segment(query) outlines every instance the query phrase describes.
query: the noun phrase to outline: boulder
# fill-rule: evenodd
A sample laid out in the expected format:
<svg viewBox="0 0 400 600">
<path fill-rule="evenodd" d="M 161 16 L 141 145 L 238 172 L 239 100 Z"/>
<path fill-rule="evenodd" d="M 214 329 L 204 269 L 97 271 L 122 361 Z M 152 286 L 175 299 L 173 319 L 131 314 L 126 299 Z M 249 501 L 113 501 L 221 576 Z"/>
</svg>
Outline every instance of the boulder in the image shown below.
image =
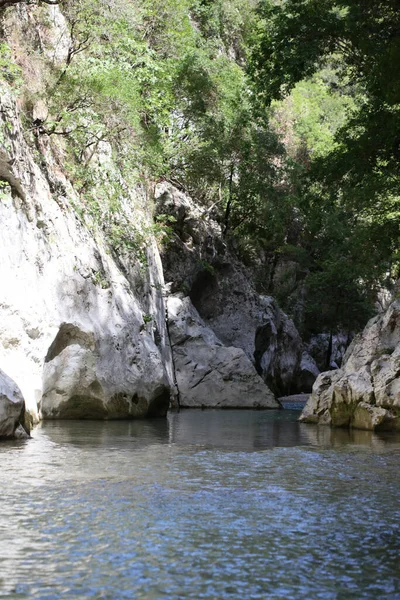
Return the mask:
<svg viewBox="0 0 400 600">
<path fill-rule="evenodd" d="M 141 373 L 141 363 L 146 357 L 141 355 L 140 346 L 136 356 L 131 356 L 129 346 L 122 347 L 119 353 L 110 352 L 110 342 L 104 334 L 97 340 L 93 332 L 84 331 L 76 325 L 69 323 L 63 323 L 46 356 L 43 374 L 43 393 L 40 405 L 42 416 L 47 419 L 59 418 L 63 419 L 74 418 L 106 419 L 139 418 L 146 416 L 165 416 L 169 406 L 170 391 L 167 379 L 163 375 L 163 369 L 157 354 L 147 356 L 146 367 L 147 374 Z"/>
<path fill-rule="evenodd" d="M 179 295 L 170 297 L 167 301 L 169 330 L 171 338 L 176 377 L 181 407 L 243 408 L 279 408 L 279 404 L 272 393 L 260 377 L 242 349 L 224 346 L 211 329 L 204 322 L 192 304 L 190 298 Z"/>
<path fill-rule="evenodd" d="M 393 413 L 382 408 L 374 406 L 364 402 L 360 402 L 355 409 L 352 420 L 352 426 L 354 429 L 375 430 L 394 430 L 398 428 L 396 415 Z"/>
<path fill-rule="evenodd" d="M 29 437 L 27 433 L 20 423 L 24 420 L 25 404 L 21 391 L 12 379 L 7 376 L 1 369 L 0 371 L 0 439 L 8 439 Z"/>
<path fill-rule="evenodd" d="M 400 430 L 400 304 L 398 299 L 391 304 L 386 312 L 370 320 L 363 332 L 355 338 L 346 353 L 343 367 L 337 371 L 322 373 L 313 385 L 313 392 L 302 413 L 300 420 L 304 422 L 326 424 L 336 427 L 347 427 L 371 430 Z"/>
</svg>

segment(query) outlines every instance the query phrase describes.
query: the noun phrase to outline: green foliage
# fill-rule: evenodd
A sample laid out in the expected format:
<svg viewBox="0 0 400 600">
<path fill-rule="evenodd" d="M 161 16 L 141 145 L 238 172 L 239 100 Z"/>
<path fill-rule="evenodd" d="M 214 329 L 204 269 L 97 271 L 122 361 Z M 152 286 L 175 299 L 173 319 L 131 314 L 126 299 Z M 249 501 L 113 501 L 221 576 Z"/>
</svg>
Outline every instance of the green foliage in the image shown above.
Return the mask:
<svg viewBox="0 0 400 600">
<path fill-rule="evenodd" d="M 306 282 L 308 293 L 306 312 L 307 328 L 331 328 L 339 326 L 349 329 L 359 327 L 370 313 L 377 287 L 394 274 L 399 238 L 399 186 L 398 135 L 400 120 L 399 58 L 400 54 L 400 14 L 395 0 L 372 1 L 344 0 L 289 0 L 282 2 L 264 0 L 259 7 L 260 18 L 253 38 L 250 68 L 255 84 L 255 91 L 258 102 L 269 104 L 274 98 L 275 126 L 286 135 L 286 144 L 292 158 L 302 166 L 291 180 L 301 224 L 296 243 L 307 250 L 309 257 L 309 275 Z"/>
<path fill-rule="evenodd" d="M 53 75 L 53 83 L 49 84 L 50 116 L 41 129 L 47 134 L 65 136 L 74 150 L 77 163 L 87 165 L 100 142 L 107 141 L 121 153 L 121 147 L 125 150 L 124 163 L 126 172 L 139 163 L 147 178 L 172 178 L 207 202 L 227 203 L 231 167 L 238 162 L 238 144 L 246 135 L 246 127 L 252 127 L 249 95 L 243 68 L 227 55 L 227 51 L 235 45 L 245 52 L 245 38 L 254 14 L 250 2 L 221 1 L 216 3 L 190 2 L 186 0 L 143 1 L 134 6 L 123 0 L 118 0 L 111 13 L 110 0 L 76 0 L 67 6 L 72 42 L 66 65 Z M 200 23 L 200 32 L 193 24 L 193 18 Z M 238 177 L 236 166 L 234 180 Z"/>
<path fill-rule="evenodd" d="M 101 271 L 96 271 L 95 273 L 94 271 L 92 278 L 92 282 L 103 289 L 108 289 L 110 286 L 110 284 Z"/>
<path fill-rule="evenodd" d="M 256 16 L 254 10 L 257 5 L 257 0 L 251 0 L 246 1 L 240 0 L 200 0 L 193 3 L 191 8 L 193 16 L 196 20 L 201 30 L 203 37 L 208 41 L 212 40 L 215 47 L 222 49 L 227 53 L 234 53 L 236 60 L 242 62 L 247 54 L 247 47 L 248 41 L 254 26 Z"/>
<path fill-rule="evenodd" d="M 14 92 L 19 92 L 20 88 L 22 84 L 22 71 L 20 67 L 14 62 L 12 57 L 11 50 L 7 43 L 1 41 L 0 46 L 0 82 L 2 78 L 6 82 L 13 88 Z"/>
<path fill-rule="evenodd" d="M 214 266 L 209 263 L 208 261 L 202 260 L 199 262 L 199 266 L 202 271 L 206 271 L 207 272 L 211 275 L 215 275 L 215 270 Z"/>
<path fill-rule="evenodd" d="M 350 115 L 355 109 L 355 99 L 350 93 L 337 88 L 337 76 L 331 67 L 317 73 L 310 79 L 301 81 L 295 85 L 291 93 L 282 101 L 276 101 L 272 102 L 273 112 L 272 122 L 281 135 L 285 137 L 286 142 L 285 146 L 287 151 L 293 158 L 303 162 L 312 159 L 325 156 L 334 150 L 337 144 L 335 136 L 340 129 L 347 124 Z"/>
<path fill-rule="evenodd" d="M 400 115 L 400 89 L 398 83 L 400 72 L 400 38 L 398 34 L 400 23 L 400 15 L 396 0 L 373 1 L 369 0 L 361 3 L 357 0 L 325 0 L 321 3 L 314 0 L 291 0 L 277 4 L 265 0 L 260 7 L 261 20 L 253 48 L 251 67 L 256 83 L 259 98 L 268 102 L 273 98 L 280 98 L 299 81 L 312 74 L 323 64 L 336 64 L 341 88 L 352 82 L 357 84 L 355 102 L 352 113 L 345 123 L 335 131 L 335 143 L 323 165 L 324 177 L 336 182 L 341 189 L 358 187 L 357 194 L 364 204 L 372 204 L 380 194 L 398 193 L 399 174 L 398 147 L 398 126 Z M 335 82 L 330 82 L 330 89 L 335 88 Z M 291 38 L 291 44 L 282 43 Z"/>
<path fill-rule="evenodd" d="M 9 196 L 10 188 L 7 182 L 3 181 L 0 180 L 0 200 L 4 200 L 8 198 Z"/>
</svg>

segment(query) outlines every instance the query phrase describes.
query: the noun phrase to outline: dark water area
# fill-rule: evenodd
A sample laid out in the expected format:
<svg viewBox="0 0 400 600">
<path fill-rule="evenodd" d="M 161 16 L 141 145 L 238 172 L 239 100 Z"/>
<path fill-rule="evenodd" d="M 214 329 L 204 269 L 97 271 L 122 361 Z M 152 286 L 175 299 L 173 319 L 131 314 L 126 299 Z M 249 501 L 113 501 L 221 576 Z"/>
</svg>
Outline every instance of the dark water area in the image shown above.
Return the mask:
<svg viewBox="0 0 400 600">
<path fill-rule="evenodd" d="M 168 420 L 133 422 L 48 422 L 33 430 L 33 440 L 3 443 L 0 448 L 0 598 L 43 599 L 76 598 L 162 600 L 204 599 L 227 600 L 400 599 L 400 436 L 394 435 L 379 436 L 368 432 L 336 430 L 297 423 L 298 411 L 190 411 L 169 415 Z"/>
</svg>

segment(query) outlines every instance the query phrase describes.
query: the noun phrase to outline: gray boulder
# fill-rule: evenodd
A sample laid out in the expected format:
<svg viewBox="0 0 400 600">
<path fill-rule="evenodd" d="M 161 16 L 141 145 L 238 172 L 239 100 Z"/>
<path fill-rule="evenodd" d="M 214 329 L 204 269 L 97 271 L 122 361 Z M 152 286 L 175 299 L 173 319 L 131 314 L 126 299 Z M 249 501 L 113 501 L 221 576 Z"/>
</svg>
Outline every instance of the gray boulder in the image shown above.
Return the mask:
<svg viewBox="0 0 400 600">
<path fill-rule="evenodd" d="M 315 382 L 312 394 L 301 416 L 300 421 L 330 425 L 334 427 L 348 427 L 371 430 L 400 430 L 400 302 L 397 300 L 391 304 L 386 312 L 370 320 L 363 332 L 354 339 L 346 354 L 342 369 L 321 374 Z"/>
<path fill-rule="evenodd" d="M 272 393 L 256 372 L 254 367 L 242 349 L 224 346 L 211 329 L 207 327 L 188 297 L 172 296 L 168 299 L 168 320 L 178 389 L 181 407 L 256 408 L 280 408 Z"/>
<path fill-rule="evenodd" d="M 135 350 L 127 343 L 121 346 L 118 352 L 110 348 L 110 342 L 104 330 L 97 339 L 93 331 L 85 331 L 76 325 L 69 323 L 63 323 L 46 356 L 43 373 L 43 394 L 40 405 L 42 417 L 48 419 L 60 418 L 64 419 L 73 418 L 112 419 L 165 416 L 169 406 L 170 392 L 168 381 L 164 374 L 162 365 L 156 353 L 145 355 L 140 344 Z"/>
<path fill-rule="evenodd" d="M 7 376 L 4 372 L 0 370 L 0 439 L 8 439 L 29 437 L 25 430 L 20 424 L 24 417 L 25 407 L 24 400 L 20 390 L 13 380 Z"/>
</svg>

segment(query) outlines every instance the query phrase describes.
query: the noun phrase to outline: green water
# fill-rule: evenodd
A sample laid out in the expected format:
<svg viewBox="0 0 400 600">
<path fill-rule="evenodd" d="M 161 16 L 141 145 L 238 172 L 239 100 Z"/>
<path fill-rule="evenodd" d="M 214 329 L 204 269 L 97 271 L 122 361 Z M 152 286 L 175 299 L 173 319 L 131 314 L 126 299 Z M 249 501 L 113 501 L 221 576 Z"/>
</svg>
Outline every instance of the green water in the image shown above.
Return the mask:
<svg viewBox="0 0 400 600">
<path fill-rule="evenodd" d="M 165 420 L 149 422 L 50 422 L 36 428 L 30 441 L 5 443 L 0 446 L 0 598 L 77 598 L 162 600 L 193 599 L 237 600 L 260 599 L 400 599 L 400 437 L 392 435 L 382 437 L 366 432 L 335 431 L 297 423 L 297 411 L 184 411 Z"/>
</svg>

